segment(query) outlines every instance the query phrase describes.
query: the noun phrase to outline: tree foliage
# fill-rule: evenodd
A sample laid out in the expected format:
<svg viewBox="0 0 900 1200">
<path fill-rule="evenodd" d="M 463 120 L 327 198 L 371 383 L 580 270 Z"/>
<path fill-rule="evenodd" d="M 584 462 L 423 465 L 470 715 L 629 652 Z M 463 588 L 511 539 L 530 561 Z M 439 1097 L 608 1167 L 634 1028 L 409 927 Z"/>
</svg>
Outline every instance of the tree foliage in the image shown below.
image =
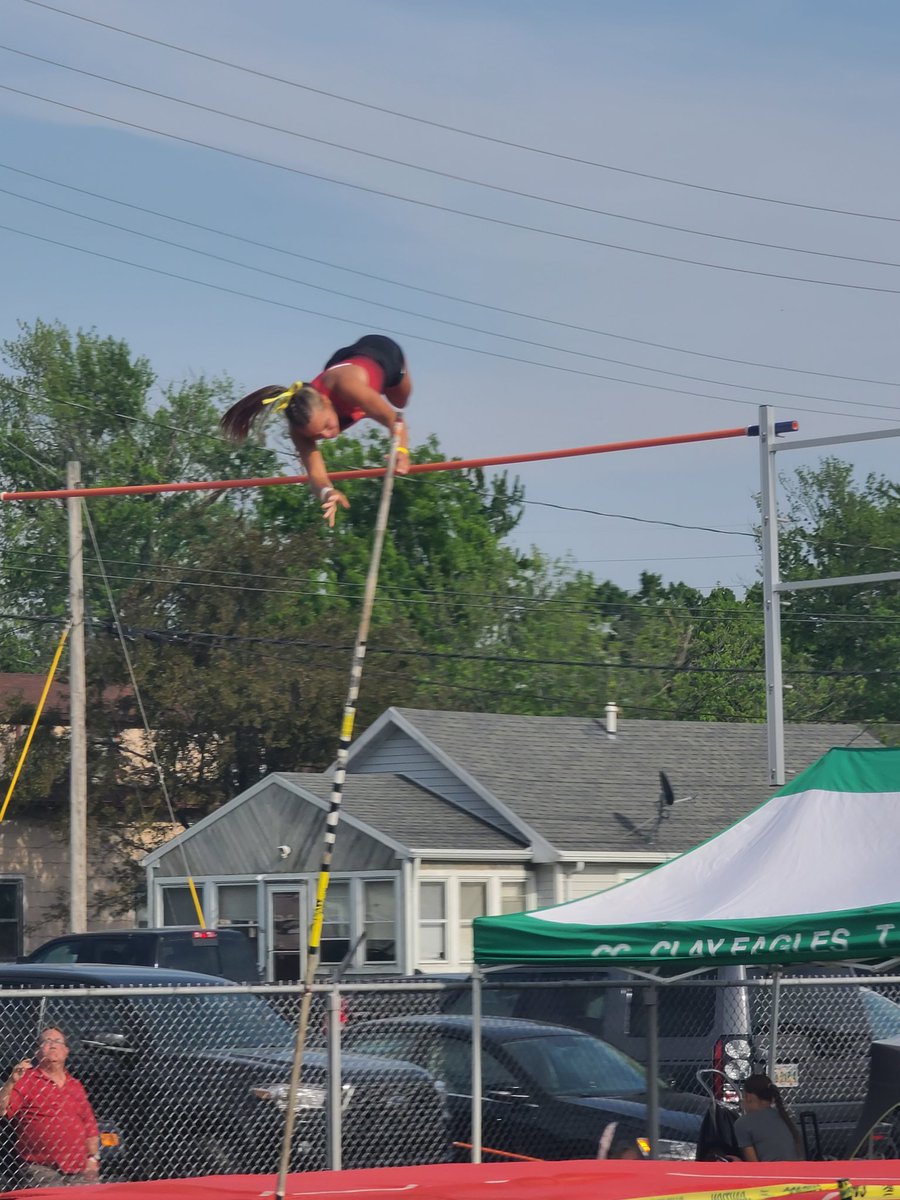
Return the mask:
<svg viewBox="0 0 900 1200">
<path fill-rule="evenodd" d="M 352 506 L 329 532 L 306 488 L 289 487 L 90 501 L 86 545 L 91 805 L 96 823 L 140 838 L 167 818 L 157 771 L 145 739 L 115 620 L 124 633 L 173 808 L 185 820 L 207 813 L 272 770 L 321 769 L 333 758 L 379 498 L 377 482 L 351 479 L 345 486 Z M 724 587 L 707 592 L 645 572 L 633 592 L 511 543 L 525 497 L 518 479 L 470 470 L 419 475 L 397 481 L 369 645 L 357 733 L 389 705 L 601 717 L 607 700 L 635 718 L 764 721 L 765 717 L 763 618 L 759 584 L 742 596 Z M 116 339 L 38 322 L 4 345 L 8 373 L 0 378 L 0 484 L 9 490 L 60 486 L 68 460 L 78 460 L 85 483 L 109 484 L 278 474 L 285 462 L 264 440 L 235 447 L 218 436 L 217 416 L 234 398 L 227 378 L 160 387 L 149 364 Z M 898 701 L 893 652 L 900 602 L 896 584 L 796 593 L 785 607 L 786 714 L 790 720 L 895 721 Z M 789 480 L 788 525 L 782 542 L 785 577 L 866 573 L 890 566 L 900 538 L 898 485 L 877 476 L 856 484 L 849 466 L 829 460 Z M 0 621 L 0 670 L 45 672 L 67 611 L 67 524 L 63 504 L 1 505 L 3 616 Z M 59 820 L 65 811 L 67 746 L 64 724 L 45 723 L 15 801 Z M 383 460 L 387 440 L 372 430 L 325 446 L 331 469 L 355 470 Z M 432 438 L 414 450 L 417 461 L 440 461 L 442 448 Z M 17 739 L 6 712 L 5 775 L 12 770 Z"/>
</svg>

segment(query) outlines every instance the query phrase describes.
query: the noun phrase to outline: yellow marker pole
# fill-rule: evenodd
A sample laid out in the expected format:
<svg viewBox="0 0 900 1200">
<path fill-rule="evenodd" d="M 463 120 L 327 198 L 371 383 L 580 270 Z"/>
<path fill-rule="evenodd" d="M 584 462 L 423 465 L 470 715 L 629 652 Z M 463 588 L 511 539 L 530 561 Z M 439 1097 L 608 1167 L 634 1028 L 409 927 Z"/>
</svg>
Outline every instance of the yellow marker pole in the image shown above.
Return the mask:
<svg viewBox="0 0 900 1200">
<path fill-rule="evenodd" d="M 52 683 L 71 627 L 66 625 L 55 653 L 22 751 L 0 812 L 0 823 L 4 818 L 25 762 Z"/>
<path fill-rule="evenodd" d="M 374 601 L 392 494 L 400 438 L 393 436 L 383 483 L 357 636 L 353 654 L 348 693 L 343 712 L 334 778 L 325 830 L 323 856 L 317 883 L 314 913 L 310 929 L 304 982 L 305 988 L 301 1000 L 287 1104 L 285 1127 L 276 1193 L 278 1200 L 284 1200 L 293 1133 L 297 1092 L 300 1082 L 312 994 L 310 990 L 320 961 L 320 946 L 325 904 L 348 759 Z"/>
<path fill-rule="evenodd" d="M 199 895 L 195 883 L 192 876 L 188 875 L 188 886 L 201 929 L 206 929 L 206 925 L 201 903 L 200 904 Z"/>
</svg>

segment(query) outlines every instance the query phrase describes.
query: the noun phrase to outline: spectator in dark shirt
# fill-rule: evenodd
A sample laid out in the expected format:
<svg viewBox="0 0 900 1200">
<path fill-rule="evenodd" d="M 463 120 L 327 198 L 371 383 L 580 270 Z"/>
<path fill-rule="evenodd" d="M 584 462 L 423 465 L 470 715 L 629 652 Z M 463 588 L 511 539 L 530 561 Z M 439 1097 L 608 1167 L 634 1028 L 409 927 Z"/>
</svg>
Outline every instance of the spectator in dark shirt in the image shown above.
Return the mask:
<svg viewBox="0 0 900 1200">
<path fill-rule="evenodd" d="M 59 1028 L 48 1027 L 40 1035 L 37 1065 L 27 1057 L 17 1064 L 0 1092 L 0 1113 L 14 1122 L 17 1136 L 16 1148 L 21 1161 L 22 1183 L 27 1187 L 97 1183 L 99 1174 L 99 1132 L 92 1109 L 82 1085 L 67 1072 L 65 1065 L 69 1052 L 65 1036 Z"/>
<path fill-rule="evenodd" d="M 799 1134 L 785 1107 L 779 1090 L 765 1074 L 755 1074 L 748 1077 L 743 1084 L 743 1114 L 735 1123 L 735 1134 L 744 1160 L 752 1162 L 796 1161 L 802 1157 Z"/>
</svg>

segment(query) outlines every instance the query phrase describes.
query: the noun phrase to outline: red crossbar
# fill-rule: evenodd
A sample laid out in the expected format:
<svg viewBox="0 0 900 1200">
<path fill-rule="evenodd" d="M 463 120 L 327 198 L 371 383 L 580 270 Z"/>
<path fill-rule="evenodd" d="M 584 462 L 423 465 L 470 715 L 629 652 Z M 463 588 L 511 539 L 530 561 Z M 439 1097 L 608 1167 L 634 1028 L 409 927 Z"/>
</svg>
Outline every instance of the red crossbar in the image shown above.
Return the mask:
<svg viewBox="0 0 900 1200">
<path fill-rule="evenodd" d="M 421 474 L 453 470 L 464 470 L 617 452 L 757 435 L 756 429 L 744 426 L 697 433 L 692 433 L 522 454 L 411 464 L 409 474 Z M 120 496 L 262 487 L 306 483 L 308 477 L 304 475 L 128 485 L 0 493 L 0 501 L 15 501 Z M 364 479 L 382 477 L 385 471 L 384 466 L 363 469 L 329 472 L 331 480 Z"/>
</svg>

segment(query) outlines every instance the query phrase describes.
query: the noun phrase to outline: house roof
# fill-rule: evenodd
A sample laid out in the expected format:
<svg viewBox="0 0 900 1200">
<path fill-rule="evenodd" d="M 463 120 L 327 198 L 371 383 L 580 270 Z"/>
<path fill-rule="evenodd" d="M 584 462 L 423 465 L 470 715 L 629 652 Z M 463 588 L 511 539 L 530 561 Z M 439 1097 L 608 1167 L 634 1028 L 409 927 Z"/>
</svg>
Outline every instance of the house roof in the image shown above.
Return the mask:
<svg viewBox="0 0 900 1200">
<path fill-rule="evenodd" d="M 424 744 L 436 747 L 563 854 L 599 849 L 609 852 L 652 850 L 668 854 L 685 851 L 702 838 L 738 820 L 769 797 L 765 724 L 620 720 L 616 738 L 609 737 L 601 720 L 590 718 L 542 717 L 402 708 L 386 712 L 378 723 L 390 721 L 393 712 L 414 728 Z M 857 726 L 841 724 L 800 724 L 785 726 L 785 754 L 791 778 L 833 747 L 853 742 L 858 748 L 881 745 Z M 660 771 L 666 771 L 678 800 L 689 795 L 691 800 L 666 809 L 663 823 L 655 830 Z M 357 759 L 365 770 L 364 752 Z M 635 831 L 635 826 L 650 822 L 643 830 Z"/>
<path fill-rule="evenodd" d="M 344 783 L 342 807 L 348 814 L 415 852 L 427 849 L 455 851 L 523 850 L 523 857 L 527 856 L 523 844 L 473 816 L 462 811 L 433 793 L 395 774 L 348 774 Z M 331 774 L 298 774 L 280 773 L 281 778 L 323 800 L 329 800 L 333 784 Z"/>
</svg>

